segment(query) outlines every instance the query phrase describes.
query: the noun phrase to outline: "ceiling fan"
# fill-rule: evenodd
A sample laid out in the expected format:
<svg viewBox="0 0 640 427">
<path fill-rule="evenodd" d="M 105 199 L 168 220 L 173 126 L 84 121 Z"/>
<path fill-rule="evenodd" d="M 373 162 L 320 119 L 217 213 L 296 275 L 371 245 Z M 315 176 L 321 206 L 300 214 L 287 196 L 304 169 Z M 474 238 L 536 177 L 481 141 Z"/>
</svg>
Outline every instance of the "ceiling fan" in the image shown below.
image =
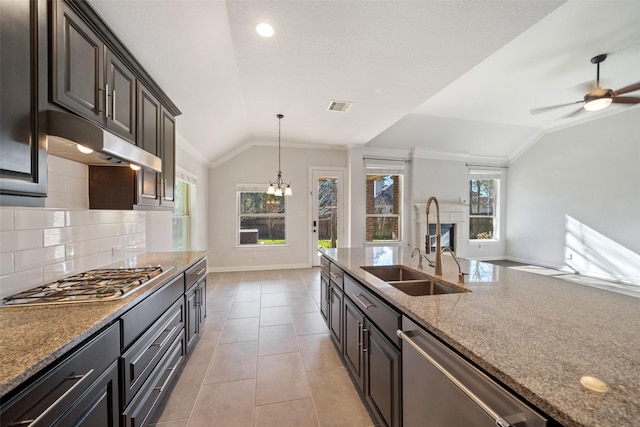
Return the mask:
<svg viewBox="0 0 640 427">
<path fill-rule="evenodd" d="M 583 110 L 592 111 L 596 111 L 604 109 L 612 103 L 631 104 L 640 104 L 640 97 L 619 96 L 623 94 L 640 90 L 640 82 L 635 83 L 619 89 L 615 90 L 600 87 L 600 63 L 607 59 L 607 54 L 601 54 L 591 58 L 591 63 L 596 64 L 597 68 L 597 73 L 595 85 L 584 97 L 583 99 L 578 101 L 534 109 L 531 110 L 531 114 L 537 114 L 567 106 L 581 103 L 585 104 L 581 108 L 570 115 L 576 114 Z"/>
</svg>

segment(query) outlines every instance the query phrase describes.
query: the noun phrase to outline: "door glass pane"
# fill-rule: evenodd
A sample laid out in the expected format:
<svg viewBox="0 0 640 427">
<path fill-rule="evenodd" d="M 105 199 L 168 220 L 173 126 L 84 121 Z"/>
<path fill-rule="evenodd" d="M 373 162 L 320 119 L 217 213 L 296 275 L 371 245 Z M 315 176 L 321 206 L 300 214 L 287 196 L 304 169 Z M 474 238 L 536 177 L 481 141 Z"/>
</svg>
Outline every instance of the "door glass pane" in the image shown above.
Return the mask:
<svg viewBox="0 0 640 427">
<path fill-rule="evenodd" d="M 333 177 L 321 177 L 318 181 L 318 225 L 317 229 L 318 233 L 318 246 L 324 248 L 334 248 L 338 247 L 337 235 L 338 229 L 337 224 L 338 220 L 337 203 L 338 179 Z"/>
</svg>

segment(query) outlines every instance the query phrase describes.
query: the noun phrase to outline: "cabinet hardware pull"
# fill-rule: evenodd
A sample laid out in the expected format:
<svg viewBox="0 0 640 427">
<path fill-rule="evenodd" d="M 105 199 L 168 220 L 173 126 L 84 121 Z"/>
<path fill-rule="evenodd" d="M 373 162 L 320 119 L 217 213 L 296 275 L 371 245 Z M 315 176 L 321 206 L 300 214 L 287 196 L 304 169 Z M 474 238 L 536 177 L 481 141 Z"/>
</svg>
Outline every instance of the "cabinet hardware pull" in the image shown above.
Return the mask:
<svg viewBox="0 0 640 427">
<path fill-rule="evenodd" d="M 197 272 L 196 273 L 197 276 L 199 276 L 206 270 L 206 266 L 205 268 L 203 268 Z"/>
<path fill-rule="evenodd" d="M 149 348 L 154 347 L 160 347 L 164 345 L 171 336 L 171 334 L 168 334 L 163 340 L 159 342 L 155 342 L 149 346 Z M 162 332 L 165 333 L 172 332 L 175 328 L 170 328 L 172 329 L 166 329 Z"/>
<path fill-rule="evenodd" d="M 331 298 L 332 285 L 328 285 L 327 288 L 326 296 L 325 300 L 327 303 L 330 302 Z"/>
<path fill-rule="evenodd" d="M 366 299 L 364 295 L 361 293 L 357 294 L 352 294 L 352 297 L 358 301 L 365 309 L 367 309 L 371 307 L 375 307 L 375 304 L 369 302 L 368 304 L 363 302 L 359 297 L 362 297 Z"/>
<path fill-rule="evenodd" d="M 82 375 L 76 375 L 65 378 L 68 379 L 78 379 L 78 381 L 57 399 L 48 407 L 36 418 L 33 420 L 21 421 L 17 423 L 18 425 L 23 424 L 36 424 L 44 418 L 62 401 L 69 395 L 87 378 L 93 373 L 94 369 L 90 369 L 86 374 Z"/>
<path fill-rule="evenodd" d="M 104 106 L 105 112 L 105 117 L 108 118 L 109 118 L 109 106 L 108 102 L 109 96 L 109 87 L 108 83 L 106 84 L 105 85 L 104 98 L 104 102 L 105 108 Z"/>
<path fill-rule="evenodd" d="M 363 327 L 365 326 L 363 324 L 362 335 L 362 351 L 363 353 L 368 351 L 368 349 L 365 345 L 365 333 L 369 333 L 369 329 Z"/>
<path fill-rule="evenodd" d="M 338 279 L 340 277 L 333 272 L 331 272 L 329 273 L 332 278 L 334 279 Z"/>
<path fill-rule="evenodd" d="M 448 379 L 487 414 L 494 419 L 497 426 L 502 427 L 512 427 L 514 426 L 499 415 L 448 371 L 435 360 L 419 346 L 416 342 L 411 339 L 407 333 L 399 329 L 398 329 L 395 334 L 412 347 L 423 357 L 428 361 L 441 373 Z"/>
<path fill-rule="evenodd" d="M 362 348 L 363 344 L 363 324 L 359 321 L 357 321 L 358 331 L 358 347 Z"/>
<path fill-rule="evenodd" d="M 153 391 L 158 391 L 159 393 L 163 393 L 162 392 L 165 387 L 169 382 L 171 379 L 173 375 L 172 375 L 174 370 L 177 366 L 177 364 L 173 366 L 166 369 L 166 371 L 170 372 L 165 381 L 162 385 L 158 387 L 154 387 Z"/>
<path fill-rule="evenodd" d="M 116 102 L 116 92 L 115 88 L 112 92 L 111 100 L 112 102 L 112 107 L 111 116 L 112 120 L 115 120 Z"/>
</svg>

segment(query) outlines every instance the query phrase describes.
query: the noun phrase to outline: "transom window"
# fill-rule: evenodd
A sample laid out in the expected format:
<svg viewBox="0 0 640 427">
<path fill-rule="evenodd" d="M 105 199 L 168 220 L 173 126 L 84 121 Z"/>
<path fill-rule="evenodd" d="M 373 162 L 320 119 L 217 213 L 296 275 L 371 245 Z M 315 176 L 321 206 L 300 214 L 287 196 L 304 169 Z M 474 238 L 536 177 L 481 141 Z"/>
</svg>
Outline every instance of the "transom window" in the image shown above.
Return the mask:
<svg viewBox="0 0 640 427">
<path fill-rule="evenodd" d="M 239 224 L 238 241 L 238 245 L 282 245 L 286 244 L 286 220 L 285 197 L 266 194 L 265 190 L 259 191 L 241 191 L 238 191 L 238 220 Z"/>
</svg>

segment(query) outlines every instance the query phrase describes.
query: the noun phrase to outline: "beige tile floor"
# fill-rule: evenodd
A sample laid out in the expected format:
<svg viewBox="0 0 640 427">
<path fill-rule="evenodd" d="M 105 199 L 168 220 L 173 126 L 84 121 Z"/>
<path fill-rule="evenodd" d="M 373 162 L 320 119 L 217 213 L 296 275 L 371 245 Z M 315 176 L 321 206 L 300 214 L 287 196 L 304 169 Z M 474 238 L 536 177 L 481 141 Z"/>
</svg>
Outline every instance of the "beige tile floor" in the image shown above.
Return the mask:
<svg viewBox="0 0 640 427">
<path fill-rule="evenodd" d="M 342 363 L 319 311 L 320 270 L 316 268 L 254 272 L 214 273 L 207 276 L 207 315 L 201 335 L 172 390 L 153 417 L 152 424 L 158 427 L 243 426 L 266 427 L 270 426 L 287 427 L 325 426 L 366 427 L 374 424 Z"/>
</svg>

